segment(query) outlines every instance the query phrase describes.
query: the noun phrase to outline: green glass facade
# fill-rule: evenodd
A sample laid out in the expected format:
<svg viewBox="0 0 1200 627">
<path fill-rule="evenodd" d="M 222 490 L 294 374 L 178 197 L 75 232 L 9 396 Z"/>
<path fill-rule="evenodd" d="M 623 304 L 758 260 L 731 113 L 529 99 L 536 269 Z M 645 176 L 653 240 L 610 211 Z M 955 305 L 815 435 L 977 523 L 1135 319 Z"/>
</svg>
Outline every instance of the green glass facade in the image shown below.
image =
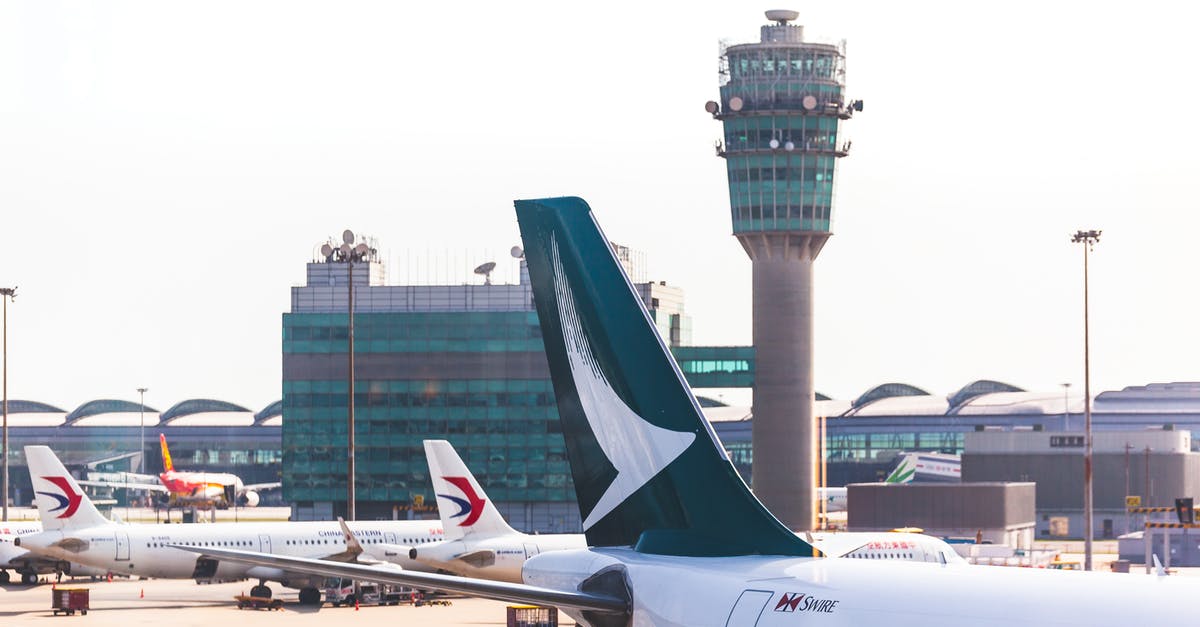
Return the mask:
<svg viewBox="0 0 1200 627">
<path fill-rule="evenodd" d="M 428 312 L 355 314 L 356 380 L 355 384 L 356 488 L 360 517 L 387 515 L 394 506 L 406 511 L 415 503 L 434 503 L 422 441 L 433 438 L 451 441 L 494 501 L 544 501 L 574 503 L 574 494 L 535 312 Z M 346 314 L 286 314 L 284 320 L 284 361 L 325 361 L 326 371 L 340 371 L 336 378 L 285 378 L 283 447 L 285 462 L 284 484 L 288 501 L 332 501 L 336 512 L 346 493 L 347 382 L 341 367 L 348 359 Z M 505 358 L 518 354 L 523 365 L 541 360 L 542 368 L 504 368 Z M 409 364 L 401 368 L 387 368 L 385 362 Z M 478 367 L 485 362 L 496 364 L 496 368 Z"/>
<path fill-rule="evenodd" d="M 836 46 L 798 41 L 739 45 L 728 48 L 723 59 L 721 102 L 716 116 L 723 121 L 723 138 L 718 150 L 726 159 L 734 234 L 768 231 L 799 232 L 829 232 L 834 196 L 834 183 L 837 158 L 847 153 L 850 144 L 839 139 L 839 122 L 851 114 L 843 98 L 844 56 Z"/>
</svg>

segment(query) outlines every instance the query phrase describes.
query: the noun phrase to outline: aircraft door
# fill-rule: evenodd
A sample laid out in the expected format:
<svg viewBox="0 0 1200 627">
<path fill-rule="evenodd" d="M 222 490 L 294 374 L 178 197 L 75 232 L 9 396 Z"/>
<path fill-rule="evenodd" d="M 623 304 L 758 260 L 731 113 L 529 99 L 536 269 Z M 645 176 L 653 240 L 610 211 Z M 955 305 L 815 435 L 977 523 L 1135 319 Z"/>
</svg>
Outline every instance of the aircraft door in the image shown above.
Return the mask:
<svg viewBox="0 0 1200 627">
<path fill-rule="evenodd" d="M 130 543 L 128 533 L 123 531 L 119 531 L 115 533 L 116 549 L 116 553 L 115 560 L 128 561 L 130 558 Z"/>
<path fill-rule="evenodd" d="M 535 544 L 525 543 L 524 546 L 526 560 L 534 556 L 539 554 L 539 547 Z"/>
<path fill-rule="evenodd" d="M 773 591 L 755 590 L 744 590 L 730 613 L 726 623 L 726 627 L 739 627 L 756 625 L 767 603 L 774 595 Z"/>
<path fill-rule="evenodd" d="M 386 544 L 397 545 L 397 540 L 396 536 L 394 532 L 384 532 L 384 540 Z"/>
<path fill-rule="evenodd" d="M 269 535 L 265 534 L 260 534 L 259 537 L 260 545 L 259 550 L 263 553 L 273 553 L 271 546 L 271 539 Z"/>
</svg>

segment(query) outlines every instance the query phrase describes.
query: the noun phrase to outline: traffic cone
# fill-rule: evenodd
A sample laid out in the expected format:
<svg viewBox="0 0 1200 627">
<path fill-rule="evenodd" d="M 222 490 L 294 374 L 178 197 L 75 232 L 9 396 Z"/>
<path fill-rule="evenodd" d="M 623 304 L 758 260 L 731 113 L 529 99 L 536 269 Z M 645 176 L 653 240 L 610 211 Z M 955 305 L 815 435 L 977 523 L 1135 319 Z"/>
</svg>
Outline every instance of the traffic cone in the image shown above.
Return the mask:
<svg viewBox="0 0 1200 627">
<path fill-rule="evenodd" d="M 143 587 L 140 591 L 139 598 L 144 598 L 144 589 Z"/>
<path fill-rule="evenodd" d="M 359 601 L 357 597 L 355 599 L 355 610 L 358 611 L 359 611 Z"/>
</svg>

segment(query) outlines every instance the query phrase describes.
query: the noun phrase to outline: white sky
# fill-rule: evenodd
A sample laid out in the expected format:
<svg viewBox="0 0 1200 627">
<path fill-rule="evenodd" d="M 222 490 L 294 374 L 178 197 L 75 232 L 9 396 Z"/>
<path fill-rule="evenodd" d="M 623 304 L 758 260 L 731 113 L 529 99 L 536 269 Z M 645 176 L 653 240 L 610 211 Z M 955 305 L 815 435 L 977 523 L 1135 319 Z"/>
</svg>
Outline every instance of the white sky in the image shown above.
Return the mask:
<svg viewBox="0 0 1200 627">
<path fill-rule="evenodd" d="M 712 151 L 722 129 L 702 109 L 717 93 L 718 40 L 756 41 L 766 5 L 709 2 L 569 3 L 456 2 L 452 8 L 396 2 L 64 2 L 33 0 L 0 3 L 0 284 L 21 286 L 9 313 L 9 396 L 72 407 L 95 397 L 132 399 L 148 385 L 147 404 L 162 409 L 185 398 L 214 397 L 259 409 L 280 397 L 281 318 L 316 244 L 348 227 L 375 236 L 392 259 L 432 252 L 501 259 L 518 240 L 512 198 L 572 194 L 589 200 L 610 237 L 648 253 L 651 276 L 684 287 L 698 344 L 750 342 L 749 262 L 731 233 L 724 166 Z M 1092 262 L 1092 378 L 1095 391 L 1168 380 L 1199 380 L 1197 202 L 1197 10 L 1183 2 L 858 2 L 793 3 L 810 35 L 848 39 L 850 96 L 865 100 L 865 111 L 844 127 L 855 149 L 840 165 L 834 234 L 817 263 L 817 389 L 843 399 L 893 379 L 945 394 L 976 378 L 995 378 L 1037 391 L 1082 384 L 1082 252 L 1068 238 L 1079 227 L 1105 230 Z M 412 271 L 392 265 L 393 281 Z"/>
</svg>

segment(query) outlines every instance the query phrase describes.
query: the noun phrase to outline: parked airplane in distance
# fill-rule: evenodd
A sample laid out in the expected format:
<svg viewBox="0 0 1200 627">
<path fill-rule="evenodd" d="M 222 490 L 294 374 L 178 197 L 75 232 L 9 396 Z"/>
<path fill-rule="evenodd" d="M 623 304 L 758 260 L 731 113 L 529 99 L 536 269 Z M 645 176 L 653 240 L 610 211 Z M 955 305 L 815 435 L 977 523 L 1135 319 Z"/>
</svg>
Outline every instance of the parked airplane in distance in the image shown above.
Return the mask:
<svg viewBox="0 0 1200 627">
<path fill-rule="evenodd" d="M 961 480 L 961 457 L 953 454 L 929 453 L 905 453 L 899 456 L 899 460 L 892 472 L 885 478 L 884 483 L 911 483 L 915 481 L 928 482 L 956 482 Z M 847 511 L 847 487 L 819 487 L 818 494 L 825 502 L 826 511 L 831 513 Z"/>
<path fill-rule="evenodd" d="M 252 588 L 251 596 L 272 596 L 266 581 L 275 581 L 300 590 L 301 603 L 319 604 L 323 578 L 281 568 L 251 566 L 241 563 L 199 557 L 174 545 L 194 547 L 235 547 L 277 554 L 353 562 L 360 553 L 347 547 L 337 522 L 256 522 L 173 524 L 118 524 L 104 518 L 50 449 L 44 446 L 24 447 L 44 530 L 15 538 L 14 545 L 52 559 L 68 560 L 117 574 L 151 577 L 208 581 L 238 579 L 258 579 L 260 583 Z M 406 559 L 407 548 L 437 541 L 443 537 L 439 521 L 362 521 L 349 523 L 356 537 L 366 546 L 385 543 L 405 546 L 405 559 L 400 560 L 401 567 L 428 570 L 424 565 Z"/>
<path fill-rule="evenodd" d="M 14 544 L 16 538 L 42 532 L 41 522 L 31 521 L 11 521 L 7 523 L 0 522 L 0 584 L 8 584 L 11 580 L 11 574 L 7 571 L 12 570 L 21 575 L 22 583 L 29 585 L 36 584 L 40 575 L 62 573 L 72 576 L 86 576 L 99 577 L 107 574 L 106 570 L 93 568 L 68 561 L 40 556 Z"/>
<path fill-rule="evenodd" d="M 424 447 L 436 496 L 445 539 L 439 542 L 412 548 L 408 556 L 418 562 L 461 575 L 501 581 L 522 582 L 522 568 L 527 559 L 543 552 L 587 548 L 587 542 L 584 534 L 527 534 L 516 531 L 509 525 L 449 442 L 444 440 L 424 440 Z"/>
<path fill-rule="evenodd" d="M 128 473 L 97 473 L 94 479 L 78 481 L 82 485 L 150 491 L 167 494 L 169 506 L 187 506 L 227 508 L 235 505 L 254 507 L 260 503 L 260 491 L 281 488 L 281 482 L 273 482 L 245 485 L 239 476 L 229 473 L 175 470 L 164 434 L 160 434 L 160 447 L 164 471 L 157 476 Z"/>
<path fill-rule="evenodd" d="M 388 572 L 378 567 L 326 562 L 229 548 L 189 547 L 199 554 L 312 573 L 457 591 L 509 601 L 557 605 L 579 623 L 590 626 L 791 626 L 809 622 L 840 626 L 886 623 L 890 627 L 924 627 L 935 624 L 981 627 L 1041 625 L 1107 625 L 1173 622 L 1194 596 L 1194 586 L 1184 578 L 956 566 L 895 560 L 823 558 L 813 546 L 780 523 L 749 491 L 724 451 L 585 202 L 577 197 L 517 201 L 517 214 L 564 437 L 589 548 L 540 553 L 525 562 L 522 584 L 426 573 Z"/>
</svg>

